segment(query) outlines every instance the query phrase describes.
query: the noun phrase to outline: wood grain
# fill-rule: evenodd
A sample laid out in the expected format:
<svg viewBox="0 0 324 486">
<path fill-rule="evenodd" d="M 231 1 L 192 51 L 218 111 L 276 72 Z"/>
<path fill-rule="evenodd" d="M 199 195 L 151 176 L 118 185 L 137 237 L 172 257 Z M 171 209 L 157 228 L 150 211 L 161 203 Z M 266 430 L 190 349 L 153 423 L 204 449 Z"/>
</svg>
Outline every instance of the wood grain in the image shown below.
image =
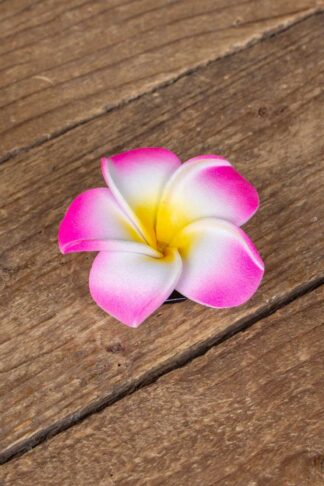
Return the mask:
<svg viewBox="0 0 324 486">
<path fill-rule="evenodd" d="M 322 244 L 323 186 L 323 128 L 324 108 L 321 90 L 323 85 L 323 14 L 307 20 L 279 35 L 192 73 L 167 87 L 105 115 L 0 166 L 0 189 L 2 197 L 0 238 L 1 306 L 1 361 L 0 408 L 1 450 L 3 459 L 32 439 L 38 440 L 39 435 L 67 426 L 103 404 L 116 400 L 136 387 L 206 349 L 224 335 L 247 324 L 323 278 Z M 247 305 L 236 309 L 217 311 L 188 302 L 163 307 L 136 331 L 124 327 L 98 309 L 89 296 L 87 285 L 88 274 L 93 254 L 60 256 L 57 247 L 57 227 L 67 205 L 76 194 L 90 187 L 103 185 L 98 164 L 100 155 L 142 145 L 164 145 L 174 150 L 184 159 L 199 153 L 218 152 L 228 157 L 259 189 L 262 209 L 246 228 L 266 261 L 266 276 L 261 289 Z"/>
<path fill-rule="evenodd" d="M 199 65 L 204 64 L 261 37 L 265 33 L 282 28 L 324 6 L 323 0 L 246 0 L 229 3 L 225 0 L 154 0 L 110 0 L 71 0 L 21 1 L 12 1 L 0 3 L 0 129 L 1 145 L 0 160 L 4 160 L 14 153 L 46 140 L 114 107 L 122 102 L 169 81 Z"/>
<path fill-rule="evenodd" d="M 248 485 L 287 486 L 320 486 L 324 484 L 324 433 L 321 422 L 324 418 L 324 336 L 323 305 L 324 287 L 299 299 L 244 332 L 213 348 L 207 353 L 181 369 L 173 371 L 153 384 L 140 390 L 31 451 L 19 459 L 3 466 L 3 485 L 108 485 L 201 485 L 244 486 Z"/>
</svg>

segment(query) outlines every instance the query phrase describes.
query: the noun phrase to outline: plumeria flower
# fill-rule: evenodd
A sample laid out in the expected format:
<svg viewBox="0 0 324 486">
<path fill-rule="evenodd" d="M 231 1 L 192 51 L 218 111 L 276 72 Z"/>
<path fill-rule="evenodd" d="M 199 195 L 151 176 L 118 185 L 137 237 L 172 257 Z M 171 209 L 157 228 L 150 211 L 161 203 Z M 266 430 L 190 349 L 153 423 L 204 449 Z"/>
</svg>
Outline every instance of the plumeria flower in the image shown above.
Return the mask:
<svg viewBox="0 0 324 486">
<path fill-rule="evenodd" d="M 95 302 L 104 310 L 128 326 L 137 327 L 168 298 L 174 289 L 193 301 L 215 308 L 226 308 L 243 304 L 254 294 L 261 281 L 264 271 L 264 265 L 255 247 L 247 235 L 240 228 L 257 210 L 259 201 L 256 189 L 233 168 L 229 162 L 217 155 L 201 155 L 182 163 L 174 153 L 164 148 L 140 148 L 102 159 L 101 166 L 103 176 L 108 186 L 88 190 L 80 194 L 70 205 L 59 227 L 59 246 L 62 253 L 89 251 L 98 252 L 91 268 L 89 282 L 90 292 Z"/>
</svg>

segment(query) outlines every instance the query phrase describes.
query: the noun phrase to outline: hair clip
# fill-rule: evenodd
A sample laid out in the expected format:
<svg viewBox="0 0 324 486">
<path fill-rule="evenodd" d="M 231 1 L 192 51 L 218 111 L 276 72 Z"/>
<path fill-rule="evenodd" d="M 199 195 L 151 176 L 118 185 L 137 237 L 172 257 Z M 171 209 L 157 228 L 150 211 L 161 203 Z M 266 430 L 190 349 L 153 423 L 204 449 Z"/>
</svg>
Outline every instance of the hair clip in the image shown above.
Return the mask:
<svg viewBox="0 0 324 486">
<path fill-rule="evenodd" d="M 90 251 L 98 252 L 90 270 L 89 285 L 92 298 L 102 309 L 130 327 L 137 327 L 164 302 L 174 302 L 187 298 L 206 306 L 217 308 L 233 307 L 243 304 L 254 294 L 263 277 L 264 265 L 253 243 L 240 227 L 256 213 L 259 203 L 257 191 L 226 159 L 216 155 L 201 155 L 182 163 L 174 153 L 164 148 L 140 148 L 102 159 L 101 164 L 102 173 L 107 186 L 87 190 L 75 198 L 67 210 L 59 229 L 59 246 L 62 253 Z"/>
</svg>

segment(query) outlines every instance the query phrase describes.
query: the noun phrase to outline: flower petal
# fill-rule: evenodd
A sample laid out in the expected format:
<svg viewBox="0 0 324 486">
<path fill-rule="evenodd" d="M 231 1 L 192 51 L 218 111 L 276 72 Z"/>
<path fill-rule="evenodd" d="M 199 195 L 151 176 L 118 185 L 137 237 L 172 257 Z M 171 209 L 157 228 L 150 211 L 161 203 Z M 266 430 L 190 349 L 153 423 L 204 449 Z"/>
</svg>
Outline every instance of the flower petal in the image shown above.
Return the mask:
<svg viewBox="0 0 324 486">
<path fill-rule="evenodd" d="M 62 253 L 66 253 L 82 251 L 99 251 L 107 248 L 108 240 L 127 240 L 143 242 L 143 240 L 135 228 L 121 209 L 111 192 L 108 188 L 95 188 L 82 193 L 73 200 L 66 213 L 60 225 L 59 232 L 59 246 Z"/>
<path fill-rule="evenodd" d="M 248 237 L 241 229 L 230 223 L 221 220 L 211 219 L 203 219 L 190 224 L 177 235 L 172 244 L 177 247 L 183 262 L 183 271 L 176 288 L 180 293 L 197 302 L 212 307 L 222 308 L 236 306 L 244 303 L 251 297 L 260 284 L 264 271 L 264 265 L 255 247 Z"/>
<path fill-rule="evenodd" d="M 173 175 L 166 186 L 160 201 L 157 217 L 157 238 L 161 241 L 168 242 L 179 230 L 197 219 L 212 217 L 223 219 L 237 225 L 242 225 L 254 214 L 258 207 L 259 201 L 256 189 L 231 166 L 226 160 L 221 157 L 210 155 L 201 155 L 183 164 Z"/>
<path fill-rule="evenodd" d="M 154 225 L 157 207 L 163 189 L 167 181 L 170 177 L 181 164 L 177 156 L 172 152 L 166 149 L 157 147 L 155 148 L 141 148 L 118 154 L 111 157 L 102 159 L 102 171 L 106 182 L 125 211 L 130 215 L 133 221 L 135 215 L 137 225 L 149 244 L 155 245 L 156 241 L 154 229 Z"/>
<path fill-rule="evenodd" d="M 136 253 L 117 252 L 100 252 L 95 259 L 91 269 L 89 282 L 90 292 L 94 300 L 100 307 L 123 323 L 131 327 L 137 327 L 166 300 L 174 289 L 180 276 L 182 267 L 180 255 L 173 249 L 168 251 L 163 258 L 154 258 L 150 256 Z"/>
<path fill-rule="evenodd" d="M 211 162 L 212 162 L 214 166 L 231 166 L 231 163 L 228 161 L 223 157 L 219 155 L 213 154 L 202 154 L 187 160 L 185 163 L 186 164 L 194 162 L 196 163 Z"/>
</svg>

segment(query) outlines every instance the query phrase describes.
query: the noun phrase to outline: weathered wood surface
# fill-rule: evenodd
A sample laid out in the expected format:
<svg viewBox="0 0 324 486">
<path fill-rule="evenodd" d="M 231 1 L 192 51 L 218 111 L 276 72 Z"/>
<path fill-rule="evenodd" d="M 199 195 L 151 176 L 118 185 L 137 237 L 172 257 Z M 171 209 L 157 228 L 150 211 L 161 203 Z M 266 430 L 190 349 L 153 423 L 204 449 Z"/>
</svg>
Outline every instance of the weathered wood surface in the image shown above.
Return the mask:
<svg viewBox="0 0 324 486">
<path fill-rule="evenodd" d="M 247 0 L 230 3 L 226 0 L 154 0 L 115 0 L 111 1 L 101 0 L 48 0 L 41 2 L 37 0 L 12 0 L 0 3 L 0 134 L 1 144 L 0 161 L 16 152 L 46 140 L 127 100 L 170 80 L 193 68 L 241 47 L 267 33 L 292 23 L 324 5 L 323 0 Z"/>
<path fill-rule="evenodd" d="M 1 298 L 1 345 L 0 423 L 2 459 L 35 434 L 71 423 L 100 404 L 110 402 L 153 376 L 158 375 L 218 340 L 222 335 L 256 318 L 323 277 L 321 216 L 323 212 L 323 122 L 324 110 L 321 94 L 323 83 L 323 15 L 319 14 L 305 21 L 279 35 L 234 55 L 213 63 L 155 93 L 144 97 L 7 162 L 0 166 L 0 188 L 2 197 L 0 246 Z M 100 155 L 136 146 L 160 144 L 167 146 L 186 158 L 195 154 L 212 151 L 224 154 L 257 186 L 261 197 L 261 210 L 246 228 L 263 255 L 267 270 L 263 286 L 249 304 L 237 309 L 217 311 L 188 302 L 163 307 L 136 331 L 130 330 L 103 313 L 91 300 L 87 287 L 88 273 L 93 256 L 89 254 L 60 256 L 56 243 L 58 223 L 72 197 L 91 186 L 104 185 L 97 165 Z"/>
<path fill-rule="evenodd" d="M 287 486 L 322 486 L 324 482 L 324 329 L 323 312 L 324 286 L 298 299 L 274 314 L 212 349 L 203 356 L 161 378 L 154 384 L 144 388 L 41 445 L 19 459 L 4 465 L 2 473 L 4 486 L 33 485 L 165 485 L 244 486 L 248 485 Z"/>
</svg>

